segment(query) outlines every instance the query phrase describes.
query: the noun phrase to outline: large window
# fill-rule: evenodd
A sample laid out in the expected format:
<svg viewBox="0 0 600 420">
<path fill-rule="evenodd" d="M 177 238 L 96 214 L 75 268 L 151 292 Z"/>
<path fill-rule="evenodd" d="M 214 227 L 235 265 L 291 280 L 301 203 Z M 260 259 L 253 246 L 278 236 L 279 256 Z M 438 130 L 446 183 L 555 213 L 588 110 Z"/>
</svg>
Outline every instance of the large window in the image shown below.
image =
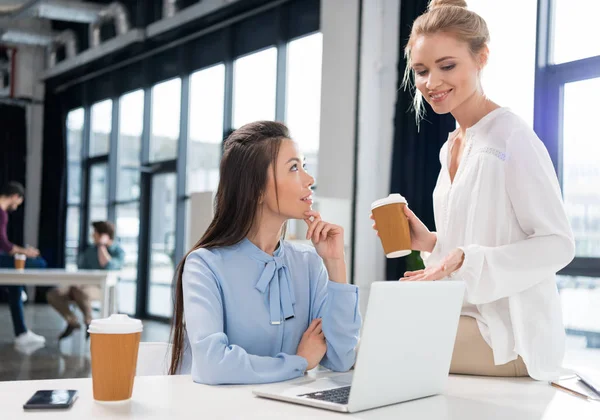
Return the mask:
<svg viewBox="0 0 600 420">
<path fill-rule="evenodd" d="M 217 189 L 224 138 L 233 130 L 247 123 L 259 120 L 275 120 L 286 121 L 306 158 L 310 173 L 316 174 L 319 146 L 322 37 L 318 30 L 318 1 L 292 0 L 238 24 L 219 30 L 203 39 L 195 38 L 187 43 L 144 60 L 145 77 L 117 70 L 112 82 L 104 79 L 98 84 L 90 82 L 84 90 L 87 102 L 66 116 L 68 152 L 67 264 L 76 266 L 77 252 L 90 242 L 90 221 L 109 220 L 115 223 L 117 240 L 125 252 L 124 266 L 120 273 L 118 288 L 118 311 L 144 318 L 168 319 L 172 314 L 173 280 L 176 266 L 187 251 L 188 237 L 195 243 L 203 228 L 195 225 L 193 235 L 190 221 L 210 220 L 211 214 L 198 214 L 193 194 L 202 193 L 197 197 L 211 197 Z"/>
<path fill-rule="evenodd" d="M 536 23 L 537 0 L 502 0 L 502 6 L 498 8 L 498 2 L 487 0 L 468 0 L 469 9 L 477 13 L 485 19 L 491 36 L 489 61 L 482 73 L 482 82 L 484 93 L 501 106 L 507 106 L 526 121 L 529 125 L 533 126 L 535 64 L 536 50 Z"/>
<path fill-rule="evenodd" d="M 65 259 L 66 268 L 72 269 L 76 268 L 78 255 L 80 232 L 80 224 L 81 216 L 80 211 L 82 186 L 81 181 L 82 153 L 84 126 L 84 109 L 80 108 L 71 111 L 67 116 L 66 124 L 67 144 L 67 205 L 66 228 Z"/>
<path fill-rule="evenodd" d="M 317 179 L 318 155 L 320 135 L 321 72 L 322 64 L 322 33 L 316 33 L 293 41 L 288 45 L 286 122 L 290 130 L 292 136 L 298 144 L 306 160 L 307 171 Z"/>
<path fill-rule="evenodd" d="M 569 336 L 565 363 L 567 367 L 582 368 L 592 365 L 600 366 L 600 268 L 600 196 L 598 188 L 600 184 L 600 145 L 596 129 L 597 111 L 596 98 L 600 93 L 600 46 L 595 40 L 600 36 L 599 27 L 595 21 L 600 9 L 600 2 L 592 0 L 540 0 L 538 36 L 538 56 L 536 82 L 535 128 L 546 145 L 555 164 L 561 183 L 567 214 L 575 237 L 576 253 L 574 261 L 560 273 L 558 284 L 561 296 L 565 326 Z"/>
<path fill-rule="evenodd" d="M 225 64 L 220 64 L 201 70 L 191 75 L 190 80 L 189 140 L 187 162 L 188 170 L 187 189 L 189 193 L 207 191 L 215 191 L 218 184 L 219 166 L 223 136 L 225 88 Z"/>
<path fill-rule="evenodd" d="M 276 97 L 277 48 L 269 48 L 265 50 L 239 58 L 234 63 L 234 85 L 233 128 L 238 128 L 247 123 L 259 120 L 275 120 Z"/>
<path fill-rule="evenodd" d="M 150 144 L 150 161 L 161 161 L 173 159 L 177 156 L 177 150 L 179 137 L 180 125 L 181 85 L 181 79 L 173 79 L 154 86 L 152 89 L 152 128 Z"/>
</svg>

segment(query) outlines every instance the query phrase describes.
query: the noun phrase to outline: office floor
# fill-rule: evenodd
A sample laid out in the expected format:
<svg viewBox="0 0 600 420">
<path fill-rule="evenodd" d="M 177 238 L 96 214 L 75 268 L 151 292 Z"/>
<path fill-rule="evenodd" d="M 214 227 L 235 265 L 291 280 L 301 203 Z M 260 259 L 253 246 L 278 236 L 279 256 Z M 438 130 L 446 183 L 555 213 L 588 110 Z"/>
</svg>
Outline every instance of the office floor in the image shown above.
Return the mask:
<svg viewBox="0 0 600 420">
<path fill-rule="evenodd" d="M 86 342 L 82 331 L 77 331 L 70 337 L 58 343 L 57 338 L 64 328 L 64 323 L 57 313 L 46 305 L 27 305 L 25 309 L 27 326 L 35 332 L 46 337 L 47 342 L 45 347 L 37 349 L 30 349 L 30 354 L 18 351 L 13 347 L 13 334 L 9 311 L 7 305 L 0 305 L 0 364 L 0 381 L 61 378 L 89 377 L 91 369 L 89 358 L 89 342 Z M 564 366 L 570 369 L 592 371 L 600 376 L 600 349 L 587 349 L 584 337 L 568 336 L 567 343 L 567 353 L 565 359 Z M 144 330 L 142 336 L 142 341 L 168 341 L 169 333 L 169 325 L 152 321 L 144 321 Z"/>
<path fill-rule="evenodd" d="M 12 343 L 14 339 L 10 314 L 7 305 L 2 304 L 0 308 L 0 360 L 0 381 L 39 379 L 87 377 L 91 376 L 91 368 L 89 356 L 89 341 L 86 341 L 83 330 L 75 331 L 72 336 L 65 339 L 59 343 L 57 338 L 64 329 L 65 324 L 61 317 L 51 308 L 47 305 L 27 305 L 25 309 L 26 323 L 29 328 L 36 333 L 46 337 L 46 346 L 42 348 L 30 348 L 27 352 L 17 351 Z M 170 328 L 167 324 L 151 321 L 144 321 L 144 329 L 142 335 L 142 341 L 168 341 Z"/>
</svg>

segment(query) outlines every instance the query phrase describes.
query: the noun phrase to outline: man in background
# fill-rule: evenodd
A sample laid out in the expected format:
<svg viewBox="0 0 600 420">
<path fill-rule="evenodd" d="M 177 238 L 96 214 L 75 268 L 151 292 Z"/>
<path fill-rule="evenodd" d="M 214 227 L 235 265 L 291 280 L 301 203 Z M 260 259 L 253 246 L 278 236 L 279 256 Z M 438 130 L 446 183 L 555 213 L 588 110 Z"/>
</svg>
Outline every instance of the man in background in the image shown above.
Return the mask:
<svg viewBox="0 0 600 420">
<path fill-rule="evenodd" d="M 25 265 L 26 268 L 45 268 L 47 264 L 39 255 L 39 250 L 32 247 L 21 247 L 14 244 L 9 241 L 7 235 L 7 229 L 9 218 L 9 213 L 15 211 L 23 203 L 25 192 L 24 186 L 17 182 L 9 182 L 0 189 L 0 268 L 14 268 L 14 254 L 21 254 L 27 257 Z M 15 346 L 19 348 L 26 348 L 32 346 L 40 346 L 45 344 L 45 338 L 32 332 L 26 328 L 24 317 L 22 296 L 23 288 L 20 284 L 12 286 L 0 286 L 6 289 L 8 293 L 8 301 L 12 318 L 15 337 Z"/>
<path fill-rule="evenodd" d="M 93 232 L 93 245 L 89 246 L 79 257 L 78 264 L 78 269 L 109 270 L 117 270 L 122 267 L 125 255 L 123 249 L 114 241 L 115 233 L 114 225 L 107 221 L 92 222 Z M 83 314 L 86 327 L 90 324 L 92 319 L 91 300 L 100 298 L 100 290 L 98 286 L 70 286 L 72 287 L 54 288 L 47 293 L 47 299 L 51 306 L 55 308 L 67 322 L 64 332 L 59 336 L 59 340 L 68 337 L 77 329 L 81 327 L 77 317 L 70 308 L 70 301 L 75 302 Z"/>
</svg>

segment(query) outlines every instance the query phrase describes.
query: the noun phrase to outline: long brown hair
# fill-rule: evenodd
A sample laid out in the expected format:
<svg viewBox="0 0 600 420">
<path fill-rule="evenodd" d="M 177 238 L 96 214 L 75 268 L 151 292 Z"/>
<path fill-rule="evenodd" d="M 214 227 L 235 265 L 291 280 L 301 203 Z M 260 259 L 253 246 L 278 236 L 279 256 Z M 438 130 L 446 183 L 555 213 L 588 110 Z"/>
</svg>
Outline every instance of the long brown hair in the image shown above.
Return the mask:
<svg viewBox="0 0 600 420">
<path fill-rule="evenodd" d="M 213 248 L 231 246 L 240 242 L 250 233 L 258 214 L 260 200 L 266 191 L 269 166 L 272 170 L 276 185 L 276 163 L 282 141 L 290 138 L 288 129 L 284 124 L 270 121 L 260 121 L 245 125 L 232 133 L 225 141 L 223 155 L 220 166 L 220 178 L 215 200 L 213 220 L 202 237 L 179 263 L 176 272 L 176 283 L 171 331 L 172 353 L 169 374 L 175 375 L 182 364 L 185 342 L 184 302 L 182 282 L 185 260 L 190 253 L 200 248 Z"/>
</svg>

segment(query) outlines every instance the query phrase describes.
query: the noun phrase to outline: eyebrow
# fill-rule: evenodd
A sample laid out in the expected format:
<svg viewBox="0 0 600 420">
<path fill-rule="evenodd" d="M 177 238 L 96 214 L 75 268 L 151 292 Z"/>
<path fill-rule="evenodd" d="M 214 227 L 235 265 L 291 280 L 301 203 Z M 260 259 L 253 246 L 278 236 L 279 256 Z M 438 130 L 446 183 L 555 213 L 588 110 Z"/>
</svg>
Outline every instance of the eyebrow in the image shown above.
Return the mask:
<svg viewBox="0 0 600 420">
<path fill-rule="evenodd" d="M 285 163 L 288 164 L 292 162 L 296 162 L 301 163 L 301 160 L 299 158 L 295 157 L 294 157 L 290 159 Z"/>
<path fill-rule="evenodd" d="M 440 58 L 435 61 L 436 64 L 446 60 L 449 59 L 455 59 L 455 57 L 451 56 L 445 56 L 441 58 Z M 420 63 L 416 63 L 412 65 L 415 66 L 424 66 L 424 64 Z"/>
</svg>

